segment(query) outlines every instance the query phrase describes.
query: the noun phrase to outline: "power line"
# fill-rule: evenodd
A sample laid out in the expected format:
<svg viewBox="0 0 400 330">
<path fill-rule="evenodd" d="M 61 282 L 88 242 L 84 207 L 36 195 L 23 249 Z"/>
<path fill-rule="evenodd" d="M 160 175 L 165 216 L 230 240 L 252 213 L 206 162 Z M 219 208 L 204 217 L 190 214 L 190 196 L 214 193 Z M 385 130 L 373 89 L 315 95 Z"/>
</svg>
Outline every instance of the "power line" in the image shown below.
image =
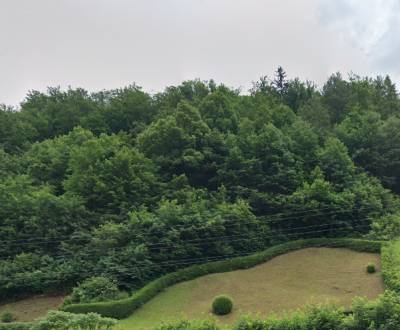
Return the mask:
<svg viewBox="0 0 400 330">
<path fill-rule="evenodd" d="M 346 229 L 367 228 L 371 226 L 369 224 L 363 225 L 350 226 L 346 222 L 341 224 L 326 224 L 311 226 L 307 226 L 288 229 L 289 233 L 284 232 L 282 231 L 267 235 L 261 234 L 253 234 L 248 238 L 248 233 L 244 234 L 228 236 L 221 236 L 209 237 L 205 239 L 201 239 L 182 241 L 182 245 L 162 243 L 149 244 L 144 247 L 159 246 L 162 244 L 167 248 L 185 248 L 188 244 L 189 246 L 210 243 L 216 243 L 211 240 L 217 239 L 223 242 L 235 242 L 260 238 L 275 238 L 279 234 L 286 236 L 299 236 L 307 234 L 326 232 L 333 232 L 339 229 Z M 103 252 L 111 251 L 113 252 L 120 251 L 127 248 L 126 244 L 125 246 L 120 246 L 109 248 L 91 248 L 90 252 Z M 57 254 L 50 255 L 56 259 L 65 259 L 63 258 L 76 254 L 73 252 L 65 252 Z M 330 228 L 319 230 L 303 231 L 291 233 L 291 231 L 299 229 L 304 229 L 320 227 L 324 227 L 325 226 L 336 226 Z M 361 219 L 359 222 L 369 221 L 369 218 Z M 10 258 L 1 258 L 0 260 L 7 260 Z"/>
<path fill-rule="evenodd" d="M 164 247 L 169 249 L 175 247 L 184 247 L 186 243 L 186 245 L 198 245 L 200 244 L 215 243 L 211 241 L 215 239 L 222 240 L 229 240 L 234 241 L 235 239 L 248 236 L 248 233 L 244 234 L 225 236 L 213 236 L 205 238 L 201 238 L 190 240 L 181 240 L 182 244 L 178 245 L 169 243 L 164 243 L 144 244 L 145 247 L 152 251 L 151 247 L 158 247 L 161 249 Z M 318 228 L 322 227 L 342 225 L 346 227 L 352 228 L 356 228 L 357 226 L 352 226 L 346 223 L 338 224 L 326 224 L 298 227 L 275 231 L 275 234 L 270 233 L 261 237 L 266 238 L 273 238 L 278 235 L 295 236 L 304 234 L 309 233 L 302 231 L 295 233 L 291 233 L 292 231 L 300 229 Z M 127 248 L 129 244 L 126 244 L 122 246 L 116 246 L 108 248 L 100 247 L 91 247 L 90 250 L 92 252 L 100 252 L 109 250 L 116 251 L 122 250 Z M 64 252 L 60 254 L 53 254 L 50 256 L 66 256 L 67 254 L 73 254 L 73 252 Z M 363 219 L 359 219 L 358 222 L 367 222 L 371 220 L 368 217 Z M 0 260 L 5 260 L 9 258 L 1 258 Z M 335 227 L 328 229 L 331 230 L 335 230 Z M 139 246 L 144 243 L 138 243 Z M 364 226 L 369 228 L 369 225 Z"/>
<path fill-rule="evenodd" d="M 324 208 L 316 209 L 312 210 L 312 209 L 301 211 L 294 213 L 290 216 L 282 217 L 277 217 L 277 215 L 270 216 L 261 218 L 270 220 L 265 222 L 267 224 L 287 220 L 300 218 L 294 214 L 305 214 L 313 212 L 318 212 L 307 216 L 309 217 L 322 216 L 335 215 L 345 213 L 350 213 L 355 211 L 354 209 L 348 210 L 339 209 L 338 211 L 326 212 L 328 213 L 319 212 L 320 210 L 329 209 L 336 209 L 331 207 Z M 22 239 L 10 240 L 6 240 L 0 241 L 0 244 L 23 245 L 42 245 L 50 243 L 58 243 L 65 242 L 65 240 L 59 239 L 49 239 L 44 237 L 42 238 L 38 237 L 36 238 Z M 232 223 L 237 220 L 226 220 L 220 223 L 214 223 L 214 225 L 222 225 L 225 227 L 235 226 L 239 224 L 242 225 L 251 225 L 255 223 Z M 84 242 L 89 240 L 92 238 L 78 238 L 74 239 L 69 236 L 63 236 L 70 239 L 67 240 L 74 242 Z M 190 229 L 190 227 L 183 225 L 176 225 L 170 228 L 174 229 L 181 228 Z M 144 234 L 148 232 L 143 230 L 135 233 L 139 234 Z M 32 241 L 37 239 L 39 242 Z M 281 215 L 285 215 L 283 212 Z M 276 217 L 276 219 L 273 218 Z"/>
<path fill-rule="evenodd" d="M 333 209 L 333 210 L 338 209 L 343 211 L 340 212 L 350 212 L 353 210 L 343 210 L 341 206 L 328 206 L 330 207 L 318 208 L 311 208 L 297 211 L 289 213 L 292 215 L 289 217 L 295 217 L 295 215 L 305 213 L 313 212 L 317 211 Z M 37 237 L 35 238 L 21 239 L 2 241 L 4 243 L 16 241 L 22 242 L 24 241 L 39 240 L 43 239 L 46 240 L 49 238 L 43 237 Z M 272 220 L 276 217 L 279 219 L 282 215 L 286 216 L 286 218 L 282 219 L 283 220 L 287 218 L 287 214 L 282 212 L 280 213 L 264 216 L 260 216 L 260 218 L 264 218 L 265 219 L 266 217 Z M 58 238 L 67 238 L 71 236 L 72 235 L 66 235 L 62 236 L 58 236 Z M 184 225 L 175 225 L 174 228 L 177 228 L 184 227 Z M 226 220 L 224 223 L 229 222 L 231 222 Z M 52 240 L 56 241 L 55 240 L 54 237 Z"/>
<path fill-rule="evenodd" d="M 188 240 L 181 240 L 182 244 L 188 244 L 188 243 L 193 245 L 206 243 L 215 239 L 233 239 L 242 237 L 248 235 L 248 233 L 244 234 L 233 235 L 221 236 L 212 236 L 205 238 L 199 238 Z M 326 223 L 324 224 L 314 225 L 297 227 L 280 230 L 272 230 L 276 234 L 262 236 L 268 238 L 272 237 L 276 237 L 277 234 L 284 235 L 293 231 L 301 229 L 317 228 L 335 225 L 339 225 L 337 224 Z M 157 247 L 163 248 L 164 246 L 170 248 L 177 245 L 172 244 L 164 242 L 165 243 L 160 243 L 146 244 L 145 242 L 144 245 L 146 248 Z M 124 249 L 128 246 L 129 242 L 121 246 L 114 246 L 108 249 L 117 250 Z M 366 222 L 371 220 L 369 218 L 358 219 L 358 222 Z M 101 250 L 100 251 L 104 250 L 104 248 L 91 247 L 91 251 Z M 354 228 L 355 227 L 346 223 L 341 224 L 347 226 Z M 141 242 L 137 242 L 138 246 L 144 243 Z M 305 232 L 297 232 L 298 236 L 299 235 Z M 183 245 L 179 245 L 180 248 Z"/>
<path fill-rule="evenodd" d="M 235 257 L 243 257 L 251 255 L 263 251 L 252 251 L 254 252 L 240 253 L 234 253 L 226 254 L 218 256 L 187 259 L 177 259 L 150 265 L 146 265 L 146 269 L 146 270 L 164 265 L 169 266 L 187 266 L 199 264 L 200 262 L 205 263 L 203 262 L 225 261 L 231 259 Z M 100 275 L 108 272 L 100 272 L 92 271 L 91 272 L 87 272 L 83 273 L 87 276 L 92 275 Z M 137 276 L 138 274 L 134 272 L 128 272 L 124 271 L 123 275 Z M 59 283 L 59 281 L 55 280 L 53 276 L 43 276 L 43 278 L 53 279 L 52 283 Z M 145 268 L 136 266 L 132 267 L 138 271 L 142 270 L 142 272 Z M 338 240 L 332 239 L 333 243 L 340 242 L 341 238 L 335 238 Z M 358 273 L 357 271 L 353 273 Z"/>
</svg>

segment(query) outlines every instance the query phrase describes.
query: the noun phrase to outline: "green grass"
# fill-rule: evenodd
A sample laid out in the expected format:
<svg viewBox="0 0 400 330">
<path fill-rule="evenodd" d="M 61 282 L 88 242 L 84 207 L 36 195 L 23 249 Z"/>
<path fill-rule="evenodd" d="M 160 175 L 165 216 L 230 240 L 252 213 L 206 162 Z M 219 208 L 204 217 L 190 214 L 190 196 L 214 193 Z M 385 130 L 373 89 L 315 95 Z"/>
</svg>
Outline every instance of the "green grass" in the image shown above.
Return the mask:
<svg viewBox="0 0 400 330">
<path fill-rule="evenodd" d="M 127 330 L 148 329 L 161 323 L 183 318 L 194 319 L 214 319 L 221 324 L 231 324 L 240 316 L 244 314 L 250 314 L 264 317 L 271 313 L 282 314 L 301 307 L 310 303 L 323 303 L 332 302 L 348 307 L 355 296 L 362 296 L 373 299 L 383 292 L 383 284 L 380 274 L 380 259 L 378 254 L 364 253 L 344 249 L 320 248 L 307 248 L 276 257 L 272 260 L 249 269 L 208 275 L 174 285 L 168 288 L 137 310 L 127 319 L 120 321 L 121 328 Z M 234 301 L 234 308 L 231 314 L 219 317 L 211 314 L 211 304 L 215 295 L 226 294 L 232 297 Z M 368 275 L 365 271 L 365 265 L 372 261 L 377 267 L 377 273 Z"/>
</svg>

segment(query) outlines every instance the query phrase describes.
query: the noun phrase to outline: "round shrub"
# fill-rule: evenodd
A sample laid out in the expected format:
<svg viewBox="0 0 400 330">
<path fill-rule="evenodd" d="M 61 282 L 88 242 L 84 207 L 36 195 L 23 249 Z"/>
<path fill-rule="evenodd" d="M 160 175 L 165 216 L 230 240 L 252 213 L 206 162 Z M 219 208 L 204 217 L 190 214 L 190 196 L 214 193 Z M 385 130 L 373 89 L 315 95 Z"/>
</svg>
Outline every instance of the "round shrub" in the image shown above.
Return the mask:
<svg viewBox="0 0 400 330">
<path fill-rule="evenodd" d="M 366 268 L 368 274 L 369 273 L 374 273 L 376 272 L 376 268 L 374 264 L 373 263 L 369 263 Z"/>
<path fill-rule="evenodd" d="M 66 305 L 71 302 L 76 303 L 80 303 L 99 302 L 103 301 L 114 300 L 118 298 L 121 293 L 118 288 L 116 282 L 108 278 L 99 276 L 100 277 L 92 277 L 87 279 L 74 288 L 70 298 L 68 298 L 64 305 Z"/>
<path fill-rule="evenodd" d="M 0 317 L 1 321 L 1 322 L 5 323 L 9 323 L 13 321 L 14 319 L 14 317 L 12 313 L 8 312 L 4 312 L 3 314 L 2 312 L 1 319 Z"/>
<path fill-rule="evenodd" d="M 212 305 L 212 310 L 214 314 L 219 315 L 224 315 L 229 314 L 232 310 L 233 306 L 233 302 L 231 298 L 228 296 L 224 295 L 220 295 L 220 296 L 215 297 L 213 302 Z"/>
</svg>

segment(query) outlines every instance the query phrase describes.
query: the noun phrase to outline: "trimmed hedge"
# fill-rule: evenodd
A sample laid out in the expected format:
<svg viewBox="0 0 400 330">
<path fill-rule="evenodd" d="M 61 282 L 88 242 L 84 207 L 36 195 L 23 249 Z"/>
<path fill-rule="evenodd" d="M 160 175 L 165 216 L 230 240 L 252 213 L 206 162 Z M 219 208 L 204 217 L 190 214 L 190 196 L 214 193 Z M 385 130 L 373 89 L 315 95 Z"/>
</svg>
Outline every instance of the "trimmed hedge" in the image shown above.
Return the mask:
<svg viewBox="0 0 400 330">
<path fill-rule="evenodd" d="M 384 282 L 387 288 L 399 294 L 400 294 L 400 240 L 397 240 L 386 243 L 382 246 L 381 257 L 381 270 Z"/>
<path fill-rule="evenodd" d="M 72 304 L 61 308 L 64 311 L 74 313 L 97 313 L 103 316 L 121 319 L 128 317 L 138 308 L 169 286 L 184 281 L 193 279 L 207 274 L 216 273 L 227 272 L 239 269 L 246 269 L 267 261 L 277 256 L 291 251 L 309 247 L 341 247 L 363 252 L 370 252 L 379 253 L 381 248 L 381 242 L 346 238 L 339 239 L 325 238 L 317 238 L 294 241 L 274 246 L 262 252 L 243 257 L 238 257 L 222 261 L 217 261 L 189 267 L 163 276 L 149 283 L 130 297 L 122 300 L 95 303 L 79 304 Z"/>
</svg>

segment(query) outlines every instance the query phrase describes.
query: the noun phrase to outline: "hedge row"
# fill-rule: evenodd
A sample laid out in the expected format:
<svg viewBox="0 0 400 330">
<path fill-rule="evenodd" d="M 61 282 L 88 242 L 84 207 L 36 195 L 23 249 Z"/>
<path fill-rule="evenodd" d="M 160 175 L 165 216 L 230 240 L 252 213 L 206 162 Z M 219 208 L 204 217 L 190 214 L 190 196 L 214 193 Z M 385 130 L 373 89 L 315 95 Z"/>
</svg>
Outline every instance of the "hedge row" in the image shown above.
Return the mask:
<svg viewBox="0 0 400 330">
<path fill-rule="evenodd" d="M 319 238 L 294 241 L 274 246 L 262 252 L 243 257 L 239 257 L 227 260 L 207 263 L 193 266 L 163 276 L 149 283 L 130 297 L 122 300 L 95 303 L 79 304 L 74 304 L 63 307 L 64 311 L 75 313 L 87 313 L 92 312 L 97 313 L 103 316 L 119 319 L 125 318 L 132 314 L 135 310 L 151 299 L 166 288 L 174 284 L 184 281 L 193 279 L 207 274 L 225 272 L 241 269 L 246 269 L 267 261 L 279 255 L 295 250 L 308 247 L 341 247 L 364 252 L 380 252 L 381 242 L 352 239 L 339 239 Z"/>
<path fill-rule="evenodd" d="M 396 240 L 385 244 L 382 246 L 381 257 L 381 262 L 382 274 L 384 282 L 387 288 L 399 294 L 400 294 L 400 240 Z"/>
</svg>

